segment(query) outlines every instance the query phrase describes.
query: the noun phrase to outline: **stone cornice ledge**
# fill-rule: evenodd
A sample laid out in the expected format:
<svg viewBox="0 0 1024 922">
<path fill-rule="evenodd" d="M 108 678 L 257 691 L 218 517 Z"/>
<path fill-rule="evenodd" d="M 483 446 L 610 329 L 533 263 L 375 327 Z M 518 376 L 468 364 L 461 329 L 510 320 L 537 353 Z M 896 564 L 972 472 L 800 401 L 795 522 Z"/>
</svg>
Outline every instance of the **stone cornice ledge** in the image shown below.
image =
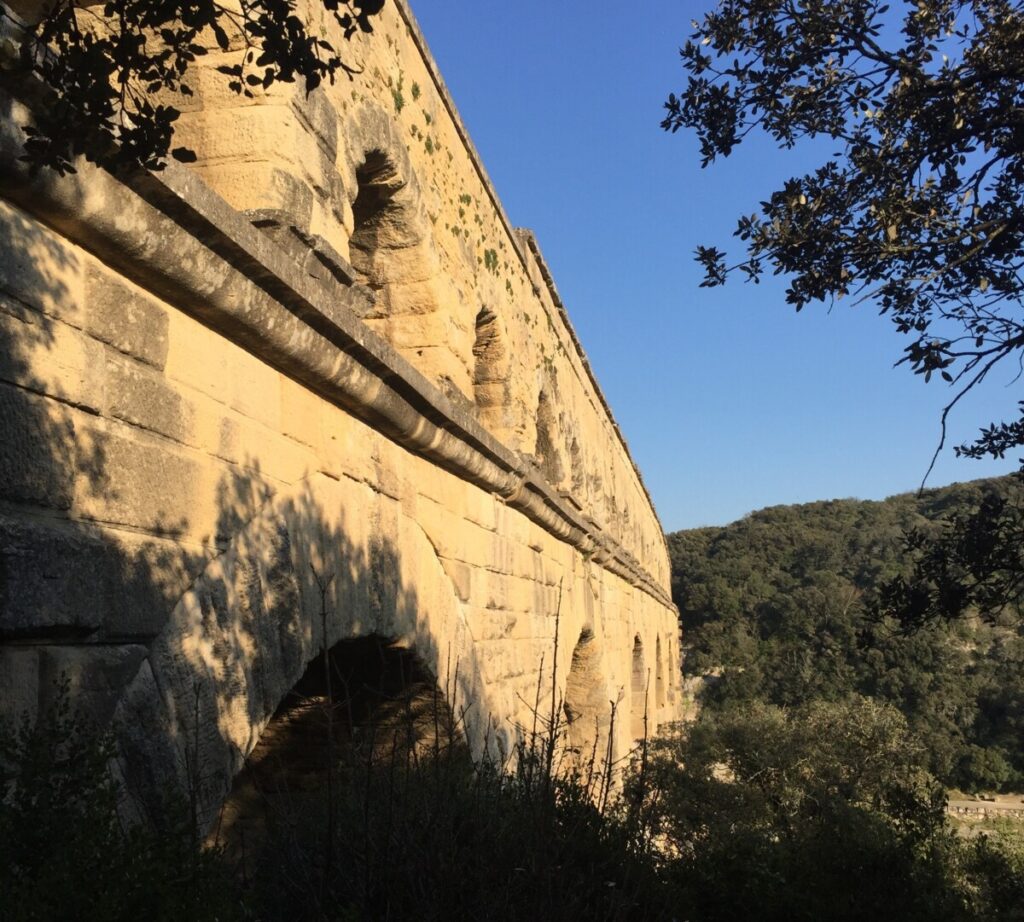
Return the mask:
<svg viewBox="0 0 1024 922">
<path fill-rule="evenodd" d="M 390 346 L 362 323 L 350 307 L 355 291 L 336 282 L 321 282 L 301 272 L 288 257 L 188 169 L 172 163 L 160 174 L 140 172 L 119 179 L 86 163 L 75 164 L 79 172 L 61 177 L 44 171 L 33 177 L 19 158 L 24 138 L 19 124 L 30 122 L 30 110 L 9 96 L 0 94 L 0 193 L 121 272 L 329 400 L 355 414 L 403 446 L 502 498 L 505 502 L 594 561 L 671 608 L 669 595 L 626 548 L 555 493 L 532 463 L 495 440 L 469 413 L 457 407 Z"/>
</svg>

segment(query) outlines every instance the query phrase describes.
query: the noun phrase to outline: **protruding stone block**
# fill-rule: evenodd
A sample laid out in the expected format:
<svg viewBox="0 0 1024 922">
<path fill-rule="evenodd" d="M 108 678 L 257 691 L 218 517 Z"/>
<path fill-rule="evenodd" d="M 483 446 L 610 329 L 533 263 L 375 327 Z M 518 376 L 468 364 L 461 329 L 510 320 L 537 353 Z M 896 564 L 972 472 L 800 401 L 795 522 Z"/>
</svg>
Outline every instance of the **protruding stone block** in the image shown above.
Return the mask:
<svg viewBox="0 0 1024 922">
<path fill-rule="evenodd" d="M 108 412 L 110 416 L 185 444 L 196 445 L 195 408 L 170 386 L 160 375 L 131 362 L 114 361 L 109 363 L 108 380 Z"/>
<path fill-rule="evenodd" d="M 119 351 L 160 369 L 165 366 L 168 350 L 168 317 L 164 308 L 110 272 L 91 263 L 86 272 L 86 327 L 91 334 Z"/>
<path fill-rule="evenodd" d="M 0 383 L 0 498 L 19 503 L 65 510 L 71 507 L 76 453 L 75 427 L 70 410 L 55 402 Z"/>
<path fill-rule="evenodd" d="M 0 289 L 25 304 L 50 316 L 61 318 L 70 323 L 76 323 L 80 315 L 82 300 L 82 259 L 77 251 L 20 210 L 0 201 Z"/>
<path fill-rule="evenodd" d="M 70 524 L 55 525 L 3 518 L 0 522 L 0 636 L 29 637 L 62 636 L 80 638 L 95 633 L 102 623 L 105 605 L 114 589 L 112 575 L 102 542 L 92 535 Z"/>
</svg>

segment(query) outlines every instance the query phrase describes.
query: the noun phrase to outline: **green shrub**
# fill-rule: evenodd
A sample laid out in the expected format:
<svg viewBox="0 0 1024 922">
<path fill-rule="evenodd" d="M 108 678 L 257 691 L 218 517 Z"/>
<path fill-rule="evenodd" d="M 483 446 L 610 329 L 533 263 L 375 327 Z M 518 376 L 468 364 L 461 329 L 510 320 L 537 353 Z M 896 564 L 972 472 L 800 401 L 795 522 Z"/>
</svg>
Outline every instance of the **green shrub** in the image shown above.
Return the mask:
<svg viewBox="0 0 1024 922">
<path fill-rule="evenodd" d="M 475 766 L 457 734 L 450 730 L 446 738 L 421 750 L 388 741 L 383 758 L 375 758 L 356 741 L 341 759 L 329 798 L 326 789 L 299 811 L 300 797 L 286 798 L 288 808 L 270 816 L 270 832 L 254 871 L 249 898 L 260 918 L 308 920 L 330 919 L 449 920 L 455 919 L 550 920 L 656 920 L 672 918 L 670 894 L 658 878 L 656 862 L 621 804 L 601 809 L 593 795 L 602 784 L 598 772 L 558 773 L 557 757 L 549 750 L 557 734 L 536 734 L 521 745 L 511 766 L 486 759 Z M 370 730 L 378 748 L 385 730 Z M 334 810 L 333 823 L 324 822 L 327 810 Z"/>
<path fill-rule="evenodd" d="M 245 873 L 227 867 L 226 852 L 203 845 L 183 805 L 171 806 L 161 830 L 121 824 L 117 808 L 119 793 L 108 773 L 113 743 L 72 713 L 65 684 L 46 716 L 1 733 L 0 914 L 4 921 L 87 920 L 322 922 L 482 919 L 540 922 L 550 920 L 860 920 L 873 918 L 1020 922 L 1024 896 L 1024 848 L 1018 827 L 1000 826 L 970 840 L 954 837 L 944 817 L 942 790 L 923 766 L 923 753 L 897 711 L 862 698 L 786 711 L 766 704 L 708 716 L 682 737 L 652 741 L 648 757 L 628 774 L 622 796 L 603 797 L 605 775 L 590 765 L 562 774 L 554 750 L 560 728 L 527 736 L 512 762 L 473 764 L 451 723 L 441 724 L 432 746 L 402 745 L 400 730 L 370 726 L 335 752 L 325 783 L 280 801 Z"/>
<path fill-rule="evenodd" d="M 182 807 L 169 808 L 167 827 L 159 831 L 123 823 L 118 813 L 118 791 L 107 769 L 115 751 L 109 736 L 98 732 L 73 711 L 66 681 L 58 689 L 53 706 L 34 724 L 26 717 L 16 727 L 6 726 L 0 732 L 0 914 L 6 922 L 69 920 L 116 922 L 203 920 L 230 920 L 239 917 L 233 885 L 216 852 L 200 848 Z"/>
<path fill-rule="evenodd" d="M 654 744 L 642 795 L 648 805 L 649 832 L 662 838 L 671 856 L 664 870 L 680 904 L 692 907 L 690 918 L 711 922 L 730 920 L 862 920 L 880 917 L 919 922 L 1020 918 L 1023 862 L 1002 840 L 969 841 L 956 837 L 945 816 L 945 790 L 927 770 L 928 754 L 908 729 L 907 721 L 893 706 L 855 697 L 839 702 L 816 702 L 791 710 L 756 702 L 702 716 L 685 737 Z"/>
<path fill-rule="evenodd" d="M 437 920 L 486 918 L 516 920 L 669 919 L 668 892 L 659 885 L 654 864 L 621 811 L 597 809 L 581 778 L 555 778 L 546 754 L 551 738 L 521 748 L 515 770 L 487 761 L 476 767 L 454 733 L 426 751 L 394 745 L 384 760 L 355 745 L 340 752 L 332 774 L 332 796 L 323 789 L 293 798 L 287 810 L 272 816 L 252 874 L 229 868 L 223 849 L 205 847 L 183 804 L 170 804 L 160 830 L 123 823 L 118 812 L 119 792 L 108 770 L 115 749 L 109 734 L 99 733 L 74 712 L 65 683 L 54 707 L 33 725 L 28 720 L 0 732 L 3 801 L 0 805 L 0 917 L 6 922 L 72 920 L 113 922 L 258 919 L 267 922 L 311 920 Z"/>
</svg>

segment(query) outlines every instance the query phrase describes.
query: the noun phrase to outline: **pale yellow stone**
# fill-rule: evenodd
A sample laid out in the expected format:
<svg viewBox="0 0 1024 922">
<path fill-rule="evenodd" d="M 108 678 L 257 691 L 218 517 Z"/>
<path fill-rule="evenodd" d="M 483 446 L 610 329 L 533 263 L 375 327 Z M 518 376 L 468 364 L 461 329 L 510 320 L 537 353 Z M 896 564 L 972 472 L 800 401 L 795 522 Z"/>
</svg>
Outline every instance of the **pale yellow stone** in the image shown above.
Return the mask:
<svg viewBox="0 0 1024 922">
<path fill-rule="evenodd" d="M 237 347 L 225 343 L 224 339 L 179 311 L 170 311 L 168 332 L 169 344 L 165 373 L 169 378 L 197 390 L 222 403 L 229 403 L 233 384 L 230 372 L 231 358 Z"/>
<path fill-rule="evenodd" d="M 5 348 L 0 356 L 0 378 L 62 401 L 96 411 L 102 407 L 104 399 L 104 346 L 81 332 L 59 321 L 28 311 L 19 311 L 17 316 L 5 313 L 0 306 L 0 343 L 17 343 L 17 348 Z"/>
<path fill-rule="evenodd" d="M 284 375 L 279 377 L 281 407 L 280 414 L 282 433 L 319 452 L 321 448 L 323 439 L 321 405 L 322 401 L 306 388 Z"/>
<path fill-rule="evenodd" d="M 326 472 L 336 478 L 343 475 L 370 483 L 376 475 L 376 451 L 380 436 L 360 421 L 340 411 L 333 406 L 325 405 L 322 411 L 322 420 L 324 439 L 322 459 Z"/>
<path fill-rule="evenodd" d="M 67 525 L 123 533 L 192 555 L 194 573 L 175 566 L 170 613 L 150 629 L 148 657 L 122 698 L 126 726 L 143 727 L 132 709 L 144 701 L 181 736 L 195 676 L 212 690 L 204 741 L 215 769 L 229 779 L 324 640 L 316 573 L 327 578 L 327 643 L 376 632 L 413 646 L 444 683 L 458 672 L 457 700 L 472 707 L 466 726 L 476 751 L 495 727 L 507 745 L 530 716 L 535 688 L 575 697 L 584 721 L 610 719 L 610 700 L 620 709 L 615 759 L 628 755 L 642 694 L 633 684 L 635 638 L 656 699 L 647 707 L 650 727 L 676 716 L 680 640 L 676 611 L 609 570 L 480 484 L 490 451 L 473 418 L 507 449 L 499 458 L 506 494 L 534 470 L 541 393 L 547 404 L 548 452 L 558 456 L 564 503 L 621 543 L 664 593 L 670 589 L 667 550 L 656 515 L 591 376 L 530 237 L 512 231 L 399 3 L 387 4 L 373 33 L 346 45 L 326 18 L 324 35 L 358 56 L 359 71 L 305 100 L 284 86 L 245 102 L 227 93 L 212 69 L 223 57 L 199 61 L 196 105 L 181 118 L 179 142 L 197 148 L 195 173 L 235 209 L 278 210 L 302 232 L 280 254 L 298 274 L 266 285 L 301 283 L 315 245 L 321 258 L 348 260 L 377 300 L 357 336 L 374 348 L 339 356 L 334 372 L 351 359 L 383 379 L 357 399 L 392 388 L 412 400 L 422 383 L 366 332 L 375 330 L 438 390 L 433 408 L 411 425 L 438 435 L 417 455 L 376 428 L 379 409 L 326 400 L 325 368 L 299 370 L 297 356 L 260 358 L 259 330 L 247 332 L 246 349 L 188 314 L 216 323 L 214 299 L 237 270 L 223 262 L 207 262 L 206 303 L 166 303 L 16 208 L 0 205 L 0 336 L 14 346 L 0 362 L 2 409 L 24 432 L 10 459 L 5 501 L 28 519 L 44 511 Z M 317 269 L 322 314 L 353 325 L 345 283 Z M 96 277 L 145 300 L 144 317 L 110 295 L 82 309 L 85 264 Z M 479 441 L 472 470 L 430 454 L 463 430 Z M 53 472 L 40 478 L 35 426 L 52 434 Z M 368 219 L 361 193 L 382 198 L 386 207 Z M 307 328 L 293 342 L 316 341 Z"/>
<path fill-rule="evenodd" d="M 237 349 L 231 352 L 230 377 L 230 404 L 238 413 L 279 432 L 282 423 L 281 375 L 248 352 Z"/>
</svg>

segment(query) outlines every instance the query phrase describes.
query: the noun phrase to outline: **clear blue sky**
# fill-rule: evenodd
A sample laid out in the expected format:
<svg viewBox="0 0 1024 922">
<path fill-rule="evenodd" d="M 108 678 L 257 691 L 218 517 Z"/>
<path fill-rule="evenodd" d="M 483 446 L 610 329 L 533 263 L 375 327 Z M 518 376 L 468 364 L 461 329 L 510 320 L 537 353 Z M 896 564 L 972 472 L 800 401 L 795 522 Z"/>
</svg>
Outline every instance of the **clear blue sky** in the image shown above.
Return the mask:
<svg viewBox="0 0 1024 922">
<path fill-rule="evenodd" d="M 799 316 L 783 302 L 784 285 L 774 279 L 755 287 L 736 281 L 714 291 L 697 287 L 702 276 L 691 255 L 698 242 L 734 251 L 731 235 L 737 216 L 753 212 L 779 181 L 812 163 L 810 155 L 776 150 L 767 139 L 745 144 L 730 158 L 701 171 L 695 138 L 659 130 L 663 98 L 684 84 L 677 49 L 711 0 L 651 0 L 633 5 L 527 0 L 412 0 L 413 10 L 513 224 L 534 229 L 588 355 L 650 490 L 666 530 L 725 523 L 763 506 L 839 497 L 877 498 L 917 488 L 938 442 L 940 409 L 952 394 L 938 381 L 926 384 L 905 367 L 892 368 L 905 344 L 871 305 L 806 308 Z M 948 444 L 969 440 L 983 422 L 1012 416 L 1020 392 L 1008 366 L 955 413 Z M 933 486 L 1011 471 L 1017 463 L 958 460 L 948 448 L 928 482 Z"/>
</svg>

